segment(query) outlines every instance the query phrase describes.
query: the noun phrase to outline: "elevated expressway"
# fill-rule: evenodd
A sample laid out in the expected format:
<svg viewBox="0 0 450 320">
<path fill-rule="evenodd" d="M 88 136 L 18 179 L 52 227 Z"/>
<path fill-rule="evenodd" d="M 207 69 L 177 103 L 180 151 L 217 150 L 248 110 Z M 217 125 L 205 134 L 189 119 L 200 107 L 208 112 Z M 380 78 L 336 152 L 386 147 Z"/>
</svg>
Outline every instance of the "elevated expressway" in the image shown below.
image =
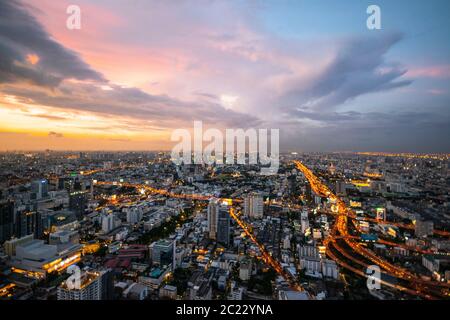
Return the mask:
<svg viewBox="0 0 450 320">
<path fill-rule="evenodd" d="M 297 169 L 301 171 L 309 182 L 313 191 L 317 194 L 328 199 L 337 206 L 337 212 L 335 222 L 328 237 L 323 241 L 326 248 L 326 254 L 344 268 L 361 276 L 368 277 L 365 272 L 367 267 L 374 264 L 380 267 L 382 273 L 389 276 L 398 279 L 393 281 L 382 279 L 380 282 L 385 285 L 407 293 L 427 299 L 444 298 L 449 298 L 449 292 L 450 284 L 433 281 L 424 280 L 417 275 L 406 269 L 393 264 L 378 256 L 373 252 L 356 241 L 354 236 L 351 236 L 348 231 L 349 227 L 348 223 L 348 219 L 355 219 L 356 215 L 340 198 L 334 195 L 328 187 L 304 165 L 299 161 L 294 161 Z"/>
</svg>

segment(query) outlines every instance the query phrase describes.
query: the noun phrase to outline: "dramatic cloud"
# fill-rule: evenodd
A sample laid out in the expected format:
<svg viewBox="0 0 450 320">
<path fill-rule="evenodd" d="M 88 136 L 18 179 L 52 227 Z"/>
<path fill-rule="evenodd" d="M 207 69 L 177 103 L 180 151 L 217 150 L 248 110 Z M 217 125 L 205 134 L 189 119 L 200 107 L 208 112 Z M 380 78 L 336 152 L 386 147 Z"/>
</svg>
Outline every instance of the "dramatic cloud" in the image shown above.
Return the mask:
<svg viewBox="0 0 450 320">
<path fill-rule="evenodd" d="M 74 31 L 65 29 L 66 9 L 71 0 L 24 0 L 0 1 L 0 111 L 3 115 L 0 126 L 6 130 L 28 132 L 30 124 L 42 136 L 51 131 L 64 134 L 64 139 L 51 139 L 52 143 L 61 145 L 75 136 L 101 135 L 102 142 L 127 142 L 125 148 L 145 146 L 145 139 L 168 137 L 172 128 L 191 127 L 194 120 L 203 120 L 206 126 L 223 127 L 264 127 L 281 129 L 281 149 L 334 150 L 340 149 L 381 150 L 383 146 L 414 151 L 413 144 L 417 142 L 417 149 L 449 150 L 448 144 L 438 130 L 447 134 L 449 126 L 449 62 L 445 41 L 426 42 L 424 38 L 411 37 L 410 29 L 427 26 L 432 19 L 429 15 L 402 29 L 406 34 L 387 28 L 371 32 L 366 29 L 364 12 L 349 10 L 348 15 L 362 21 L 360 28 L 352 21 L 336 22 L 334 13 L 321 10 L 322 5 L 312 6 L 295 2 L 213 1 L 134 1 L 130 3 L 114 0 L 77 0 L 82 10 L 82 29 Z M 449 34 L 438 29 L 441 37 Z M 166 139 L 160 145 L 168 147 Z"/>
<path fill-rule="evenodd" d="M 88 111 L 101 114 L 136 118 L 142 121 L 141 129 L 150 128 L 178 127 L 182 125 L 192 126 L 193 120 L 202 120 L 208 124 L 218 124 L 222 126 L 251 126 L 258 122 L 257 118 L 234 111 L 228 110 L 215 101 L 184 101 L 164 95 L 151 95 L 138 88 L 124 87 L 108 82 L 101 74 L 90 67 L 74 52 L 54 41 L 33 16 L 28 13 L 29 8 L 17 0 L 0 2 L 0 64 L 0 92 L 13 95 L 17 100 L 25 98 L 30 105 L 37 104 L 55 108 Z M 31 116 L 57 120 L 58 116 L 29 114 Z"/>
<path fill-rule="evenodd" d="M 37 85 L 52 87 L 57 86 L 63 79 L 70 78 L 81 80 L 103 80 L 102 75 L 90 67 L 79 58 L 74 52 L 64 47 L 52 39 L 35 18 L 28 13 L 26 6 L 16 0 L 0 1 L 0 83 L 5 82 L 30 82 Z"/>
<path fill-rule="evenodd" d="M 308 110 L 312 112 L 321 112 L 333 110 L 338 106 L 348 101 L 364 94 L 389 90 L 409 85 L 412 81 L 399 79 L 406 73 L 405 69 L 393 63 L 386 63 L 384 56 L 392 46 L 401 40 L 401 34 L 384 34 L 379 36 L 369 37 L 360 37 L 349 40 L 339 49 L 335 57 L 322 73 L 307 86 L 290 92 L 286 95 L 285 99 L 289 113 L 299 116 L 305 115 L 302 110 Z"/>
</svg>

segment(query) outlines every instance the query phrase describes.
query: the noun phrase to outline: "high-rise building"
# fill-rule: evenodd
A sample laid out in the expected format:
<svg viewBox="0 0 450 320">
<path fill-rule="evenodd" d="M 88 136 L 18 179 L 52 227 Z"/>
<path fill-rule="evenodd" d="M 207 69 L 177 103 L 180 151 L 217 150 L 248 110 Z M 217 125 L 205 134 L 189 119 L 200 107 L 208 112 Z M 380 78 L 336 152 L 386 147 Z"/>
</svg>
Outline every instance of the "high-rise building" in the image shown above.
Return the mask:
<svg viewBox="0 0 450 320">
<path fill-rule="evenodd" d="M 87 205 L 87 191 L 74 191 L 69 194 L 69 209 L 75 212 L 76 216 L 78 220 L 82 220 L 84 215 L 85 210 Z"/>
<path fill-rule="evenodd" d="M 101 217 L 101 224 L 103 233 L 108 233 L 112 230 L 114 229 L 114 214 L 110 213 L 103 213 Z"/>
<path fill-rule="evenodd" d="M 36 230 L 36 212 L 34 211 L 29 210 L 28 208 L 23 207 L 18 209 L 16 213 L 15 228 L 15 236 L 19 238 L 32 234 L 34 234 Z"/>
<path fill-rule="evenodd" d="M 217 241 L 227 246 L 229 245 L 230 237 L 230 218 L 229 209 L 228 205 L 224 204 L 223 204 L 219 207 L 218 211 L 217 226 Z"/>
<path fill-rule="evenodd" d="M 49 226 L 49 222 L 48 213 L 44 212 L 41 212 L 37 211 L 36 214 L 36 223 L 34 233 L 35 238 L 38 239 L 42 238 L 44 234 L 44 230 L 46 230 Z"/>
<path fill-rule="evenodd" d="M 163 239 L 165 240 L 160 240 L 155 242 L 150 245 L 150 252 L 152 263 L 162 266 L 167 266 L 171 265 L 173 271 L 175 267 L 175 262 L 176 254 L 175 256 L 176 246 L 176 240 L 167 240 Z"/>
<path fill-rule="evenodd" d="M 59 286 L 57 290 L 57 300 L 107 300 L 111 297 L 112 283 L 111 284 L 112 279 L 110 271 L 106 270 L 107 271 L 79 271 L 78 276 L 76 272 Z"/>
<path fill-rule="evenodd" d="M 346 195 L 346 185 L 345 181 L 336 181 L 336 194 L 339 195 Z"/>
<path fill-rule="evenodd" d="M 127 223 L 128 223 L 133 225 L 138 223 L 142 218 L 142 210 L 141 210 L 137 208 L 129 208 L 126 214 Z"/>
<path fill-rule="evenodd" d="M 218 212 L 219 204 L 219 200 L 217 199 L 211 199 L 208 205 L 207 212 L 207 216 L 208 228 L 209 238 L 215 240 L 217 237 Z"/>
<path fill-rule="evenodd" d="M 40 199 L 44 198 L 48 196 L 48 181 L 45 179 L 39 179 L 41 180 L 36 180 L 31 183 L 31 191 L 35 199 Z"/>
<path fill-rule="evenodd" d="M 14 212 L 14 202 L 10 201 L 4 201 L 0 202 L 0 242 L 2 243 L 5 241 L 9 240 L 13 235 Z"/>
<path fill-rule="evenodd" d="M 249 217 L 252 218 L 262 218 L 263 216 L 264 205 L 263 198 L 261 195 L 255 194 L 251 194 L 244 198 L 244 215 Z"/>
</svg>

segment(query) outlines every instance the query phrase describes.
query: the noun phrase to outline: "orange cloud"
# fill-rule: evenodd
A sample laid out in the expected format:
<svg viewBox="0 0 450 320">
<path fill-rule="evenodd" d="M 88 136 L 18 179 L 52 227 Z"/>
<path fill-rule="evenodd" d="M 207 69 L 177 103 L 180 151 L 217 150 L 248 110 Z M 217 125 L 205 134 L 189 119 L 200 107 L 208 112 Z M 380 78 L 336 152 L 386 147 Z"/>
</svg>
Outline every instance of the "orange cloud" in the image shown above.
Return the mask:
<svg viewBox="0 0 450 320">
<path fill-rule="evenodd" d="M 26 57 L 26 61 L 33 65 L 37 64 L 38 63 L 40 59 L 38 55 L 34 54 L 28 54 Z"/>
</svg>

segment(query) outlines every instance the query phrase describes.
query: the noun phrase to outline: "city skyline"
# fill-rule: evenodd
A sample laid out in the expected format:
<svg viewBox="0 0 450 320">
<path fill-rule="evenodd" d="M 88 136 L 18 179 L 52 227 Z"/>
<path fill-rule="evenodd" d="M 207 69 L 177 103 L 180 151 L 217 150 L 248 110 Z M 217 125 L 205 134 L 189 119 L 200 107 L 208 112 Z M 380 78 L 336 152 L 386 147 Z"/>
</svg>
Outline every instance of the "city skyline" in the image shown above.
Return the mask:
<svg viewBox="0 0 450 320">
<path fill-rule="evenodd" d="M 175 4 L 155 1 L 100 1 L 91 1 L 0 1 L 0 143 L 0 151 L 35 150 L 167 150 L 171 149 L 170 134 L 176 128 L 192 128 L 193 122 L 199 120 L 214 128 L 280 128 L 280 152 L 297 151 L 301 152 L 356 151 L 448 153 L 450 128 L 449 116 L 450 50 L 447 13 L 450 8 L 448 1 L 433 1 L 427 4 L 421 1 L 377 1 L 382 13 L 382 30 L 369 30 L 366 26 L 368 0 L 335 3 L 324 1 L 259 1 L 205 1 L 194 4 L 188 1 Z M 67 8 L 72 3 L 81 8 L 81 30 L 66 29 Z"/>
</svg>

